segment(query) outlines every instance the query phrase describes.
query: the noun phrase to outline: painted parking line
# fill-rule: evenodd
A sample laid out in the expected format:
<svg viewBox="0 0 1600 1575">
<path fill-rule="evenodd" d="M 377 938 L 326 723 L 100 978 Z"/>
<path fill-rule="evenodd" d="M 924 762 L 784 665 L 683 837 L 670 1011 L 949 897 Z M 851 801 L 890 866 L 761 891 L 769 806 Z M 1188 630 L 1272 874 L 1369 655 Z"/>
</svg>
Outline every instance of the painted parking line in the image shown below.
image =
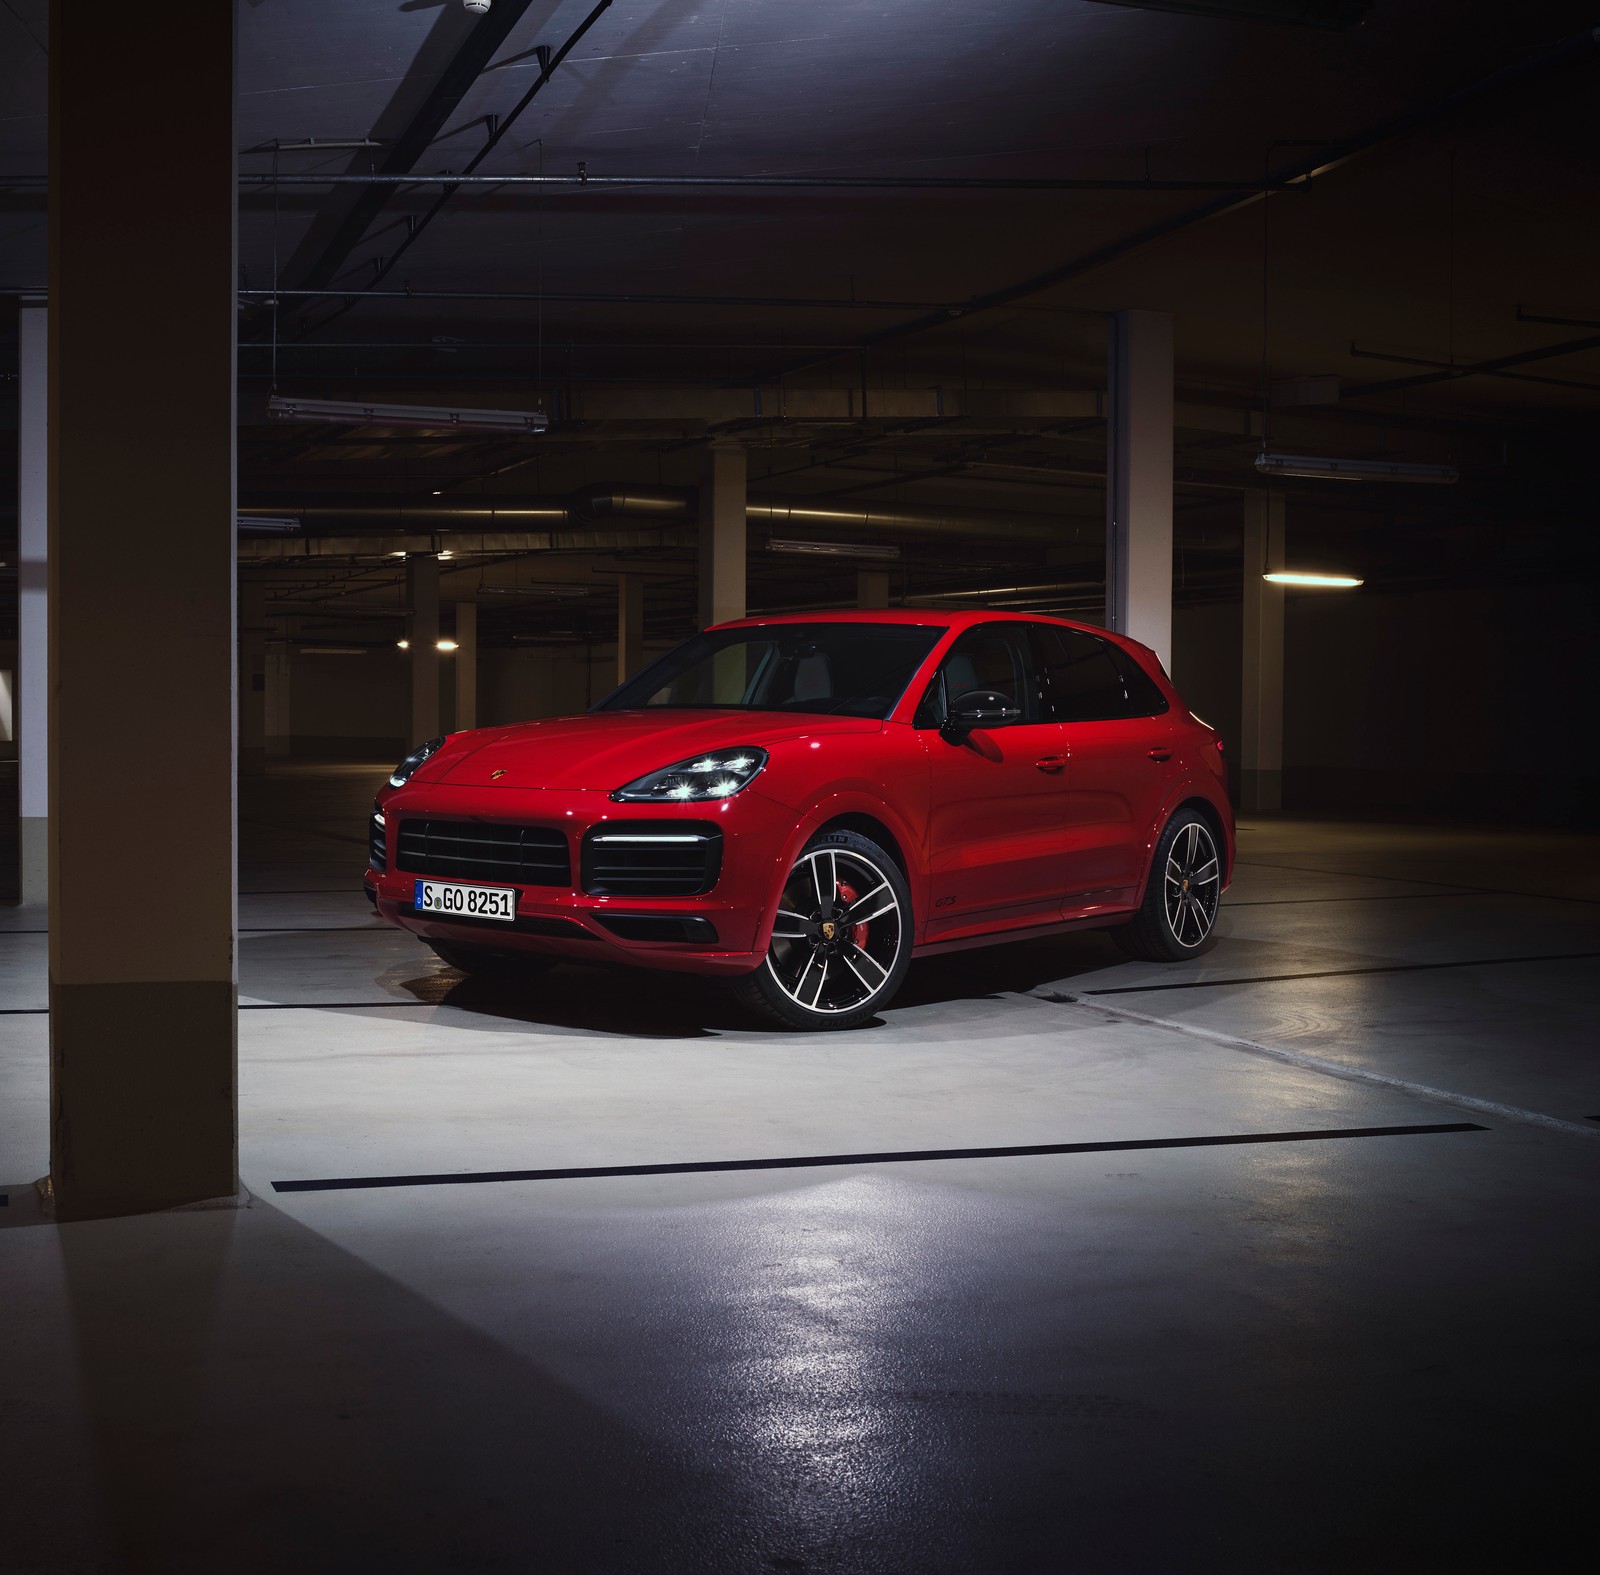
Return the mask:
<svg viewBox="0 0 1600 1575">
<path fill-rule="evenodd" d="M 1476 1123 L 1458 1122 L 1357 1128 L 1055 1144 L 879 1152 L 674 1163 L 286 1180 L 271 1183 L 275 1192 L 289 1193 L 407 1187 L 798 1169 L 928 1161 L 1026 1157 L 1458 1133 L 1489 1131 Z"/>
<path fill-rule="evenodd" d="M 1600 1140 L 1600 1128 L 1583 1126 L 1577 1122 L 1500 1102 L 1487 1100 L 1319 1056 L 1117 1006 L 1084 993 L 1080 996 L 1054 993 L 1037 998 L 1080 1007 L 1120 1020 L 1162 1029 L 1269 1058 L 1346 1081 L 1369 1084 L 1480 1114 L 1577 1136 L 1589 1140 Z"/>
<path fill-rule="evenodd" d="M 1379 964 L 1347 968 L 1254 976 L 1234 976 L 1193 981 L 1092 988 L 1076 992 L 1049 992 L 1039 994 L 1038 998 L 1059 1002 L 1073 1002 L 1080 998 L 1220 987 L 1355 976 L 1559 961 L 1588 960 L 1600 957 L 1600 950 L 1566 953 L 1524 955 L 1430 962 Z"/>
</svg>

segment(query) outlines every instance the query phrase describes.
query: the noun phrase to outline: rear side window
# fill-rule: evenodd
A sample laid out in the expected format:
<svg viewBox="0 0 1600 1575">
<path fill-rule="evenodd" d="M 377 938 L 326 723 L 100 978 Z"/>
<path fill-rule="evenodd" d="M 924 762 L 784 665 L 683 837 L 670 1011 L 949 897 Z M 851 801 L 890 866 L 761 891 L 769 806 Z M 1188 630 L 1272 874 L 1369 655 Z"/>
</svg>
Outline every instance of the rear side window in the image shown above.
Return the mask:
<svg viewBox="0 0 1600 1575">
<path fill-rule="evenodd" d="M 1158 715 L 1169 709 L 1165 696 L 1132 656 L 1108 641 L 1082 631 L 1046 625 L 1032 625 L 1031 629 L 1049 720 L 1064 722 L 1103 720 Z"/>
</svg>

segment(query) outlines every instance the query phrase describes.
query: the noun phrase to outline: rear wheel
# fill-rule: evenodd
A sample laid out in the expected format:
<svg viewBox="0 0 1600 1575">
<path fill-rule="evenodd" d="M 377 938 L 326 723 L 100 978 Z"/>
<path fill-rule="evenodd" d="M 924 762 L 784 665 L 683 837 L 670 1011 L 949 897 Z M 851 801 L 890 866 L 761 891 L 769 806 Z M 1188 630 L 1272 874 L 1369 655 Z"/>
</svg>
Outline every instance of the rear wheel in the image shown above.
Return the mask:
<svg viewBox="0 0 1600 1575">
<path fill-rule="evenodd" d="M 842 829 L 815 838 L 798 857 L 784 884 L 769 951 L 761 967 L 735 984 L 735 991 L 748 1007 L 788 1028 L 806 1030 L 845 1029 L 866 1021 L 896 994 L 911 960 L 912 932 L 911 896 L 902 872 L 887 852 L 864 835 Z"/>
<path fill-rule="evenodd" d="M 557 959 L 532 953 L 505 951 L 464 943 L 430 940 L 426 943 L 447 965 L 471 976 L 504 980 L 528 980 L 541 974 L 556 966 Z"/>
<path fill-rule="evenodd" d="M 1221 892 L 1221 862 L 1214 834 L 1204 817 L 1194 810 L 1180 810 L 1168 824 L 1157 846 L 1144 901 L 1133 921 L 1110 932 L 1121 949 L 1131 957 L 1148 961 L 1178 961 L 1201 954 L 1212 945 Z"/>
</svg>

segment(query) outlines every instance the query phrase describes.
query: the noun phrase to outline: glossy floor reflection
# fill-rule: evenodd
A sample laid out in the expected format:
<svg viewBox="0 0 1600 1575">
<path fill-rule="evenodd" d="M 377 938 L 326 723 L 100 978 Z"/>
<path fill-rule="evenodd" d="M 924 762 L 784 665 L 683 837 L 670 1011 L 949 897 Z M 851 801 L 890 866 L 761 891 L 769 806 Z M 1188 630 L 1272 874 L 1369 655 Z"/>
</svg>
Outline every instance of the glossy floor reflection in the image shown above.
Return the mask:
<svg viewBox="0 0 1600 1575">
<path fill-rule="evenodd" d="M 250 1209 L 56 1227 L 41 1222 L 26 1184 L 45 1167 L 45 938 L 40 915 L 8 910 L 0 940 L 0 1281 L 0 1430 L 8 1449 L 0 1544 L 17 1570 L 996 1571 L 1378 1571 L 1554 1568 L 1585 1519 L 1600 1153 L 1594 843 L 1546 833 L 1250 820 L 1219 947 L 1184 969 L 1130 964 L 1092 933 L 918 964 L 901 1002 L 860 1033 L 811 1037 L 764 1031 L 706 983 L 567 966 L 526 988 L 465 981 L 408 938 L 374 926 L 356 889 L 369 767 L 280 772 L 245 798 L 241 912 L 241 1127 Z M 1485 1129 L 1314 1142 L 277 1194 L 274 1181 L 1463 1123 Z M 1399 1087 L 1352 1082 L 1193 1035 L 1197 1027 L 1560 1119 L 1573 1132 L 1475 1116 Z"/>
</svg>

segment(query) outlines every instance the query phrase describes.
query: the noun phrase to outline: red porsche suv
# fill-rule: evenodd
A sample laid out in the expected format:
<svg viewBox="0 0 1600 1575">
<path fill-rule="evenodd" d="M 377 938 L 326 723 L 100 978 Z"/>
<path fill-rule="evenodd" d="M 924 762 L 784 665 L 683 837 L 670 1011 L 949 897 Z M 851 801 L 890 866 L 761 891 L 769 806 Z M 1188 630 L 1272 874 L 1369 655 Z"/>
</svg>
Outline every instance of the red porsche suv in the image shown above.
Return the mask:
<svg viewBox="0 0 1600 1575">
<path fill-rule="evenodd" d="M 367 891 L 384 920 L 418 934 L 446 962 L 469 973 L 526 976 L 561 961 L 602 960 L 726 977 L 748 1004 L 790 1029 L 847 1028 L 891 1001 L 913 957 L 1073 928 L 1109 927 L 1128 954 L 1157 961 L 1188 958 L 1209 945 L 1235 851 L 1219 736 L 1189 712 L 1148 648 L 1099 629 L 1042 617 L 894 610 L 756 617 L 714 627 L 665 654 L 584 714 L 459 733 L 422 744 L 395 769 L 372 814 Z"/>
</svg>

